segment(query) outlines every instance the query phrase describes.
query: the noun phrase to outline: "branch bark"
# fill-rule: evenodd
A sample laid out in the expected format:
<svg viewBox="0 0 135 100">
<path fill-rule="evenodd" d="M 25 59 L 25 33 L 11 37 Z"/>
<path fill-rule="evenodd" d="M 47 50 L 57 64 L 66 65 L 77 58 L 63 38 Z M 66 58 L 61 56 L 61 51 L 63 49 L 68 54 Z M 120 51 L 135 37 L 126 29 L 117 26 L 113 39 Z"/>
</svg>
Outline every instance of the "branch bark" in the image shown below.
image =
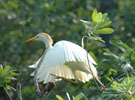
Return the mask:
<svg viewBox="0 0 135 100">
<path fill-rule="evenodd" d="M 20 81 L 17 85 L 17 91 L 18 99 L 21 100 L 22 100 L 21 88 L 21 84 Z"/>
<path fill-rule="evenodd" d="M 84 36 L 82 39 L 82 45 L 84 49 L 84 42 L 83 44 L 85 37 L 86 39 L 86 52 L 88 65 L 92 76 L 96 84 L 96 85 L 101 92 L 102 89 L 105 88 L 105 87 L 102 83 L 94 74 L 91 68 L 90 63 L 88 56 L 88 44 L 87 46 L 88 42 L 88 38 L 89 40 L 88 36 Z M 102 88 L 101 90 L 98 85 L 96 81 L 96 80 L 101 84 Z"/>
</svg>

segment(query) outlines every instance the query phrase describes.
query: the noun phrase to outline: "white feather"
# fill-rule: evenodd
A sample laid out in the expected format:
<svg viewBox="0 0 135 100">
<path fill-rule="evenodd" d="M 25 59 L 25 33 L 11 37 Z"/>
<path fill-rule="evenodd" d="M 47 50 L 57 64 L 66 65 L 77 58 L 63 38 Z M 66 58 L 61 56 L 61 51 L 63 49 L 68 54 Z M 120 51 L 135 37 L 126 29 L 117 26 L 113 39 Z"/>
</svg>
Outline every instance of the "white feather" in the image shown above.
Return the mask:
<svg viewBox="0 0 135 100">
<path fill-rule="evenodd" d="M 85 82 L 92 78 L 91 71 L 90 72 L 89 67 L 87 61 L 87 54 L 86 50 L 79 46 L 71 42 L 65 41 L 59 41 L 61 42 L 57 42 L 53 47 L 48 50 L 39 69 L 37 75 L 38 78 L 40 82 L 43 81 L 45 83 L 51 82 L 55 82 L 60 80 L 62 79 L 55 79 L 55 77 L 50 74 L 63 77 L 69 79 L 75 79 L 75 78 L 83 82 Z M 90 66 L 95 77 L 96 76 L 97 78 L 97 73 L 96 69 L 93 64 L 97 64 L 96 63 L 92 57 L 88 54 L 89 62 L 90 62 Z M 39 61 L 39 60 L 33 65 L 28 67 L 35 68 L 36 68 Z"/>
<path fill-rule="evenodd" d="M 41 58 L 35 63 L 35 64 L 27 66 L 31 68 L 36 68 Z"/>
<path fill-rule="evenodd" d="M 52 75 L 54 75 L 62 77 L 69 79 L 74 79 L 75 78 L 73 74 L 71 69 L 66 65 L 62 65 L 57 67 L 52 68 L 54 67 L 49 68 L 45 68 L 42 72 L 38 71 L 37 76 L 37 77 L 39 81 L 39 82 L 44 81 L 44 85 L 45 84 L 49 82 L 55 82 L 60 80 L 62 79 L 56 79 L 55 76 Z"/>
</svg>

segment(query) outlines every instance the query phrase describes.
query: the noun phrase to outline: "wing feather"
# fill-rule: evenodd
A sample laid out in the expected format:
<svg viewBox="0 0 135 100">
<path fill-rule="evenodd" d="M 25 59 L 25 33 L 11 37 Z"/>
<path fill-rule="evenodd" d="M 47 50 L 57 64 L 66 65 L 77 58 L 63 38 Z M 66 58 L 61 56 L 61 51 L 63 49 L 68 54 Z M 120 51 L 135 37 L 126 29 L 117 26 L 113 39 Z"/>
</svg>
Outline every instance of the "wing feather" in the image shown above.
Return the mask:
<svg viewBox="0 0 135 100">
<path fill-rule="evenodd" d="M 72 45 L 66 44 L 64 47 L 66 48 L 66 52 L 67 52 L 69 57 L 69 61 L 76 61 L 75 57 L 72 52 L 71 49 L 72 49 Z"/>
<path fill-rule="evenodd" d="M 67 62 L 74 61 L 75 63 L 77 59 L 80 62 L 87 62 L 87 59 L 86 50 L 75 44 L 67 41 L 61 41 L 57 43 L 56 44 L 56 45 L 47 52 L 43 61 L 40 68 L 42 69 L 39 70 L 43 70 L 44 68 L 45 66 L 46 68 L 49 67 L 47 68 L 51 67 L 55 67 L 63 64 Z M 93 58 L 89 55 L 88 54 L 89 61 L 94 64 L 96 64 L 96 63 Z M 28 67 L 35 68 L 36 68 L 38 63 L 39 62 L 41 58 L 33 65 L 31 65 Z M 43 67 L 43 69 L 41 68 Z"/>
<path fill-rule="evenodd" d="M 78 60 L 80 62 L 82 62 L 81 58 L 82 59 L 81 57 L 83 57 L 81 53 L 77 53 L 74 49 L 72 49 L 72 53 L 73 53 L 77 61 Z"/>
<path fill-rule="evenodd" d="M 75 79 L 75 77 L 71 69 L 66 65 L 62 65 L 60 66 L 49 68 L 44 69 L 44 72 L 40 72 L 38 71 L 37 77 L 40 83 L 42 80 L 44 84 L 48 83 L 49 82 L 55 82 L 60 80 L 62 79 L 56 79 L 55 76 L 52 76 L 54 75 L 59 76 L 69 79 Z M 52 75 L 50 74 L 54 74 Z"/>
<path fill-rule="evenodd" d="M 64 50 L 65 56 L 65 60 L 68 61 L 69 61 L 69 57 L 68 52 L 67 52 L 65 47 L 63 48 Z"/>
<path fill-rule="evenodd" d="M 32 65 L 27 66 L 31 68 L 36 68 L 38 64 L 41 59 L 41 56 L 36 63 Z"/>
<path fill-rule="evenodd" d="M 65 65 L 65 63 L 70 62 L 87 62 L 87 55 L 86 50 L 75 44 L 71 42 L 65 41 L 61 41 L 57 43 L 53 47 L 48 50 L 38 71 L 37 76 L 39 80 L 39 81 L 43 81 L 44 83 L 51 82 L 55 82 L 61 80 L 59 79 L 55 79 L 55 77 L 50 74 L 52 74 L 58 76 L 64 77 L 69 79 L 73 79 L 75 78 L 74 74 L 70 66 Z M 87 73 L 84 74 L 84 72 L 82 73 L 83 72 L 79 72 L 77 73 L 78 77 L 80 77 L 80 80 L 86 81 L 90 79 L 91 78 L 87 78 Z M 96 64 L 96 63 L 93 58 L 89 55 L 88 57 L 91 65 Z M 37 63 L 30 67 L 34 68 L 36 67 L 40 59 L 36 62 Z M 96 69 L 93 70 L 96 72 Z M 79 75 L 80 73 L 80 76 Z"/>
</svg>

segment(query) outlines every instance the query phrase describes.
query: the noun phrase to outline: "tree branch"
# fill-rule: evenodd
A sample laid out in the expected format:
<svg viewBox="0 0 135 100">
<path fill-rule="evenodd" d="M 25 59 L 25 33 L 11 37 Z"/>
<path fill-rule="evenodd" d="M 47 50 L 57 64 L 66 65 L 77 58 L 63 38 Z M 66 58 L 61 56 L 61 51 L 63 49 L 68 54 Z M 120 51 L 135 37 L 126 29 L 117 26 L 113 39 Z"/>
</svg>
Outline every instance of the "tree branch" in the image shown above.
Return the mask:
<svg viewBox="0 0 135 100">
<path fill-rule="evenodd" d="M 21 100 L 22 100 L 21 88 L 21 84 L 20 81 L 17 85 L 17 91 L 18 99 Z"/>
<path fill-rule="evenodd" d="M 105 89 L 106 88 L 108 87 L 115 81 L 126 74 L 127 73 L 124 73 L 122 74 L 117 77 L 111 82 L 106 85 L 105 88 L 102 89 L 99 93 L 96 99 L 94 100 L 98 100 L 98 99 Z"/>
<path fill-rule="evenodd" d="M 88 36 L 84 36 L 82 39 L 82 45 L 84 49 L 84 40 L 86 37 L 86 48 L 87 60 L 90 71 L 95 83 L 96 83 L 96 87 L 97 86 L 99 90 L 101 90 L 98 85 L 96 81 L 97 80 L 101 85 L 103 90 L 104 86 L 105 87 L 100 81 L 100 80 L 95 77 L 90 65 L 90 62 L 88 56 L 88 44 L 87 46 L 88 42 Z"/>
<path fill-rule="evenodd" d="M 12 99 L 9 93 L 8 94 L 8 89 L 7 91 L 6 87 L 3 87 L 10 99 L 11 100 L 12 100 Z"/>
</svg>

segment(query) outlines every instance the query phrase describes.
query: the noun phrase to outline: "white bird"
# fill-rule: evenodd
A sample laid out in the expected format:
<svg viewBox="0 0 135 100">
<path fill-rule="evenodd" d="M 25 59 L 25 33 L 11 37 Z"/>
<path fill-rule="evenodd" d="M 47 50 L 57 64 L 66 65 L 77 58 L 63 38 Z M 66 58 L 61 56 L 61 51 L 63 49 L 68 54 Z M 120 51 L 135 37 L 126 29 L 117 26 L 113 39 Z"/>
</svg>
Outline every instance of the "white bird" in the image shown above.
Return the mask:
<svg viewBox="0 0 135 100">
<path fill-rule="evenodd" d="M 84 82 L 84 83 L 88 81 L 92 78 L 95 77 L 104 88 L 104 85 L 99 81 L 97 71 L 94 65 L 96 65 L 96 63 L 92 57 L 87 53 L 87 51 L 78 45 L 74 43 L 67 41 L 63 40 L 58 42 L 52 46 L 53 42 L 51 36 L 46 33 L 39 33 L 34 37 L 27 40 L 26 42 L 31 42 L 29 41 L 36 40 L 41 41 L 45 44 L 46 50 L 46 52 L 42 62 L 38 70 L 37 71 L 37 78 L 39 82 L 42 82 L 42 80 L 44 84 L 51 82 L 56 82 L 60 80 L 65 79 L 69 80 L 72 82 L 78 82 L 78 80 Z M 41 58 L 34 64 L 29 66 L 31 68 L 36 68 Z M 34 75 L 34 74 L 35 73 L 31 74 Z"/>
</svg>

